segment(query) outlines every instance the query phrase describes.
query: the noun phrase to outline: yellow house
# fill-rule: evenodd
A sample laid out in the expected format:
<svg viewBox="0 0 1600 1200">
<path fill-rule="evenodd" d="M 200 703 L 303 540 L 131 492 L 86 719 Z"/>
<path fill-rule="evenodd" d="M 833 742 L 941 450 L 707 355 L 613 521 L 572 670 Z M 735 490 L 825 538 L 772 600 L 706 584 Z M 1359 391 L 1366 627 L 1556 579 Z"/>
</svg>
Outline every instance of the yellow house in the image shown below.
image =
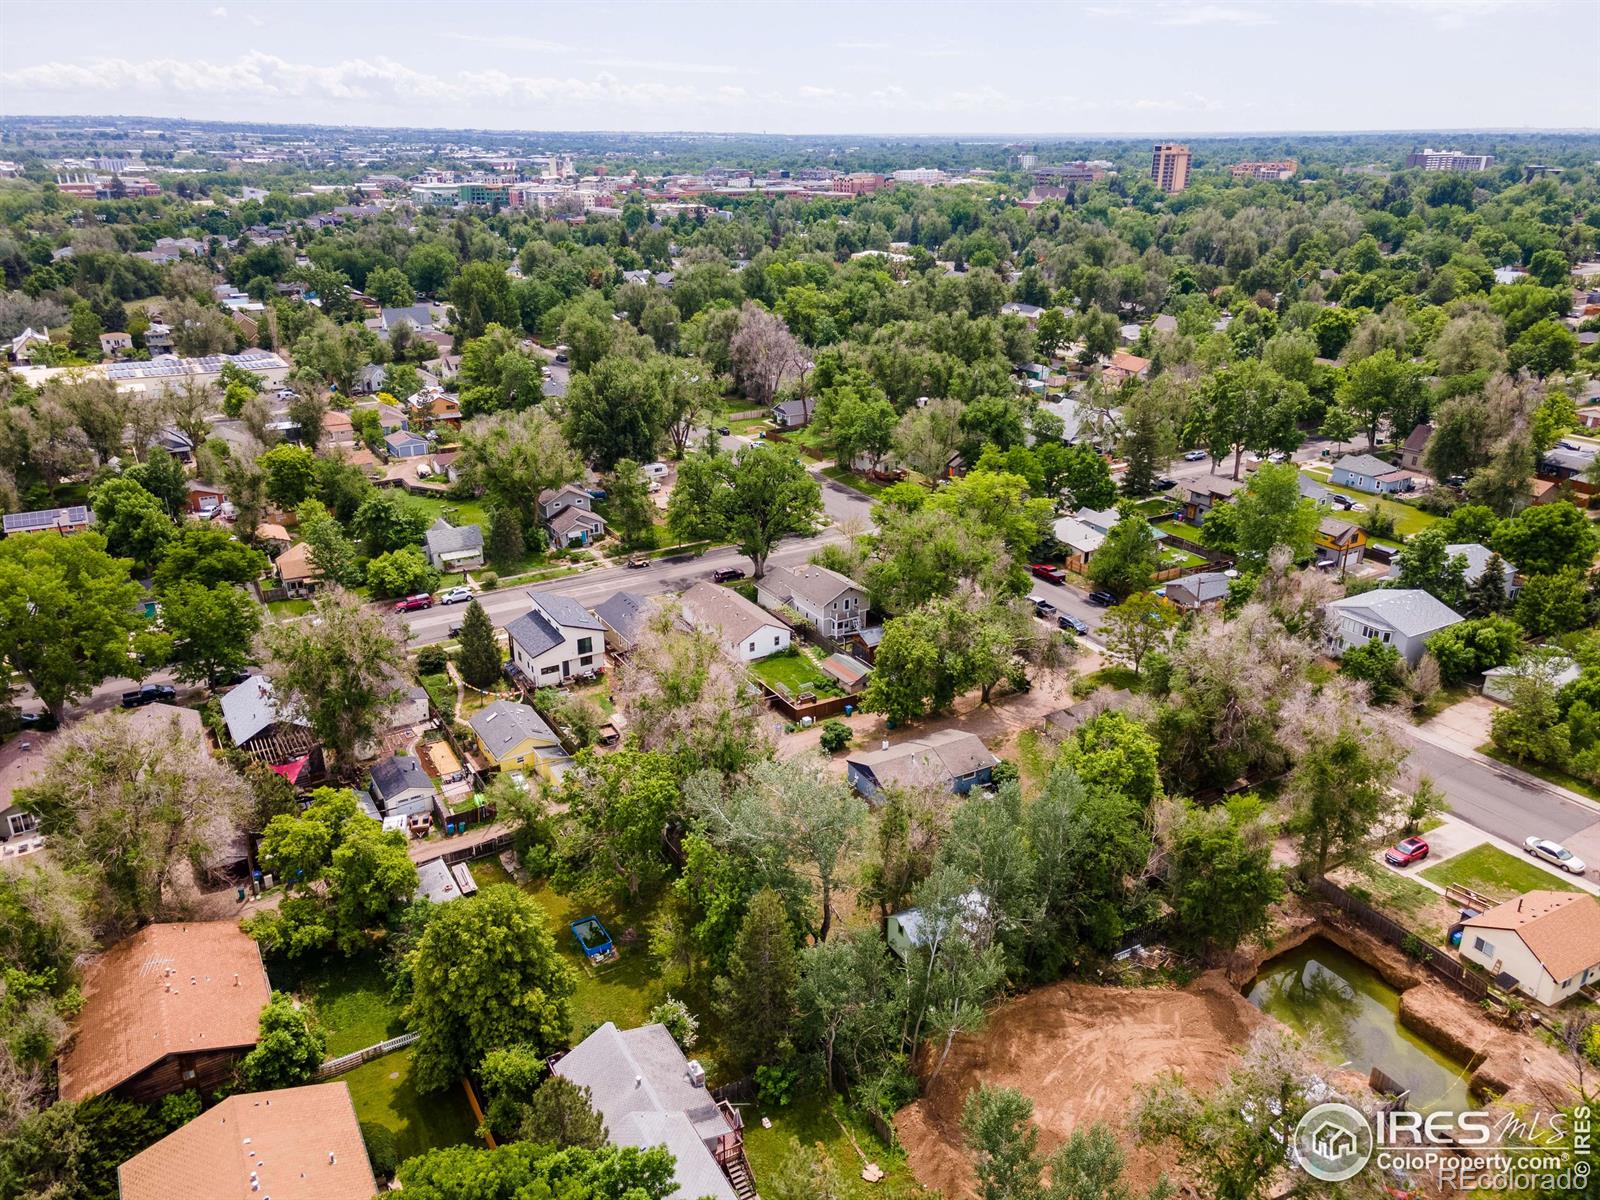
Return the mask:
<svg viewBox="0 0 1600 1200">
<path fill-rule="evenodd" d="M 546 780 L 557 781 L 571 760 L 553 730 L 531 706 L 500 699 L 471 716 L 469 723 L 490 763 L 504 770 L 533 770 Z"/>
<path fill-rule="evenodd" d="M 1330 516 L 1321 519 L 1314 536 L 1315 552 L 1319 565 L 1330 565 L 1343 571 L 1358 565 L 1363 561 L 1367 540 L 1366 531 L 1361 526 Z"/>
</svg>

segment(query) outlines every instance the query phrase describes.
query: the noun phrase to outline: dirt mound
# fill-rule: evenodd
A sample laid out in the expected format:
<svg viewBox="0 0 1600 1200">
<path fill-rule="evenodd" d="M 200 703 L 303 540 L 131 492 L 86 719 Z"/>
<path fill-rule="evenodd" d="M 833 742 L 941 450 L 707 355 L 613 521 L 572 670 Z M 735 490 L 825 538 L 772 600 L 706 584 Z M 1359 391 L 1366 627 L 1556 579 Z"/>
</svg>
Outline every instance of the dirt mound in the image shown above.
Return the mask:
<svg viewBox="0 0 1600 1200">
<path fill-rule="evenodd" d="M 1123 1131 L 1138 1089 L 1168 1070 L 1178 1070 L 1194 1083 L 1209 1084 L 1222 1076 L 1251 1032 L 1266 1019 L 1216 971 L 1183 990 L 1111 988 L 1068 982 L 1038 989 L 999 1009 L 981 1034 L 956 1039 L 944 1068 L 923 1097 L 897 1114 L 896 1127 L 918 1181 L 953 1198 L 972 1195 L 975 1178 L 961 1144 L 960 1114 L 967 1092 L 981 1085 L 1015 1087 L 1033 1100 L 1042 1150 L 1052 1152 L 1074 1129 L 1100 1120 Z M 1129 1175 L 1138 1182 L 1153 1181 L 1165 1165 L 1162 1157 L 1130 1146 Z"/>
</svg>

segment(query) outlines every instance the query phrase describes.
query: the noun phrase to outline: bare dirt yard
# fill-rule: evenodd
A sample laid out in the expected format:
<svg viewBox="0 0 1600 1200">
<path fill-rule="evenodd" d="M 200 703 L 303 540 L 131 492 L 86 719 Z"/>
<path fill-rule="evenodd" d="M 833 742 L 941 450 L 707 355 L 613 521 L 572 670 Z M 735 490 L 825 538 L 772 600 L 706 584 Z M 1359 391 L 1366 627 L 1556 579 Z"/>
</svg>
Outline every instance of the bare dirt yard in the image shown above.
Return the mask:
<svg viewBox="0 0 1600 1200">
<path fill-rule="evenodd" d="M 1103 987 L 1069 981 L 1038 989 L 997 1010 L 982 1033 L 957 1039 L 943 1069 L 923 1097 L 897 1114 L 896 1128 L 918 1181 L 953 1198 L 972 1195 L 975 1176 L 961 1142 L 960 1113 L 967 1091 L 982 1085 L 1016 1087 L 1034 1101 L 1041 1148 L 1049 1154 L 1076 1128 L 1104 1120 L 1130 1148 L 1128 1175 L 1133 1181 L 1152 1183 L 1165 1167 L 1165 1156 L 1132 1145 L 1125 1128 L 1137 1091 L 1168 1070 L 1180 1071 L 1191 1081 L 1206 1086 L 1221 1079 L 1252 1032 L 1267 1019 L 1217 970 L 1182 989 Z"/>
</svg>

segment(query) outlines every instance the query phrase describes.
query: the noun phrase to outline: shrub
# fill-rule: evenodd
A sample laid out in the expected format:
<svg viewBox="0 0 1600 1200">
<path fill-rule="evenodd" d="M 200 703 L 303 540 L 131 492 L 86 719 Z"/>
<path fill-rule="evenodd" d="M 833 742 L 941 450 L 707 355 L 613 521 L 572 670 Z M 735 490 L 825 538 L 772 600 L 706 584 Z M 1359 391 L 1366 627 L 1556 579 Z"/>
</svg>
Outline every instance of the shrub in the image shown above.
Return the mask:
<svg viewBox="0 0 1600 1200">
<path fill-rule="evenodd" d="M 394 1132 L 386 1126 L 374 1122 L 362 1121 L 359 1126 L 373 1172 L 380 1181 L 392 1178 L 398 1166 L 398 1151 Z"/>
<path fill-rule="evenodd" d="M 791 1066 L 762 1065 L 756 1069 L 755 1077 L 759 1102 L 765 1107 L 784 1107 L 791 1101 L 798 1075 L 797 1070 Z"/>
<path fill-rule="evenodd" d="M 438 644 L 431 644 L 420 649 L 417 655 L 416 664 L 419 674 L 435 675 L 447 673 L 448 655 L 443 646 Z"/>
<path fill-rule="evenodd" d="M 198 1091 L 192 1088 L 181 1092 L 170 1094 L 163 1098 L 159 1107 L 159 1119 L 168 1131 L 181 1127 L 200 1115 L 203 1105 Z"/>
<path fill-rule="evenodd" d="M 499 584 L 499 580 L 498 575 L 492 572 L 488 572 L 483 575 L 480 580 L 480 588 L 484 591 L 491 591 L 497 588 Z"/>
<path fill-rule="evenodd" d="M 822 750 L 831 755 L 840 752 L 850 744 L 853 734 L 851 728 L 842 721 L 835 719 L 829 719 L 821 726 L 820 742 Z"/>
</svg>

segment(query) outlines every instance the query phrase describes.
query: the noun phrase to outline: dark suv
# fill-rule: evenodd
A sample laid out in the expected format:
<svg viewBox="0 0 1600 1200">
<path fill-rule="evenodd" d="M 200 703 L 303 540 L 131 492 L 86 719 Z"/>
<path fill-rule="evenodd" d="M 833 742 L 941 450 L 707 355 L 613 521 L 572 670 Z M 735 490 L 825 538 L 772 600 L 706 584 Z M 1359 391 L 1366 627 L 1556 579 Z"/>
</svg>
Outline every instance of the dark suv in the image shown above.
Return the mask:
<svg viewBox="0 0 1600 1200">
<path fill-rule="evenodd" d="M 713 582 L 720 583 L 736 580 L 744 578 L 746 573 L 740 568 L 728 567 L 714 570 L 711 578 Z"/>
</svg>

